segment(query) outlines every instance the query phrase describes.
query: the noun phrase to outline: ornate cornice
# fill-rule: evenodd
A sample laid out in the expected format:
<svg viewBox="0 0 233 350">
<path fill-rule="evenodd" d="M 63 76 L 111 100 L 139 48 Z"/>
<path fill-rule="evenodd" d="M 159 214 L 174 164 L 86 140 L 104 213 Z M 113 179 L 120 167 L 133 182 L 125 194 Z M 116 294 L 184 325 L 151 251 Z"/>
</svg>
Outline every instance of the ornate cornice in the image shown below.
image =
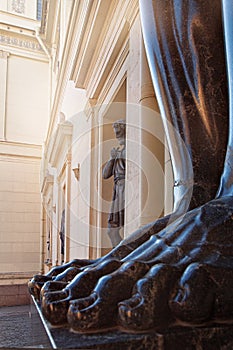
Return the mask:
<svg viewBox="0 0 233 350">
<path fill-rule="evenodd" d="M 57 115 L 60 112 L 62 101 L 68 81 L 71 79 L 71 73 L 73 66 L 74 57 L 79 50 L 80 42 L 84 30 L 85 24 L 90 13 L 91 7 L 93 0 L 81 0 L 73 2 L 72 15 L 70 19 L 69 25 L 66 37 L 60 69 L 60 73 L 58 77 L 58 81 L 55 93 L 53 107 L 52 105 L 51 115 L 46 141 L 46 145 L 48 144 L 54 127 Z"/>
<path fill-rule="evenodd" d="M 46 195 L 50 187 L 51 188 L 53 186 L 54 182 L 54 176 L 48 173 L 47 173 L 43 180 L 41 191 L 45 197 L 45 195 Z"/>
<path fill-rule="evenodd" d="M 50 140 L 50 143 L 48 147 L 47 154 L 48 161 L 51 165 L 53 167 L 57 168 L 60 166 L 61 156 L 65 156 L 66 157 L 69 152 L 69 151 L 71 144 L 72 138 L 73 126 L 70 122 L 66 121 L 57 125 L 57 128 L 53 136 Z"/>
<path fill-rule="evenodd" d="M 109 0 L 101 0 L 97 1 L 93 1 L 90 14 L 87 18 L 87 22 L 82 36 L 80 42 L 80 48 L 77 52 L 72 72 L 71 79 L 75 81 L 76 87 L 85 88 L 87 91 L 87 97 L 93 99 L 99 100 L 101 92 L 106 86 L 106 81 L 111 73 L 112 67 L 119 65 L 116 61 L 122 62 L 121 56 L 126 58 L 128 51 L 127 52 L 130 29 L 134 21 L 138 14 L 139 9 L 137 0 L 112 0 L 109 5 Z M 106 14 L 106 7 L 108 12 Z"/>
</svg>

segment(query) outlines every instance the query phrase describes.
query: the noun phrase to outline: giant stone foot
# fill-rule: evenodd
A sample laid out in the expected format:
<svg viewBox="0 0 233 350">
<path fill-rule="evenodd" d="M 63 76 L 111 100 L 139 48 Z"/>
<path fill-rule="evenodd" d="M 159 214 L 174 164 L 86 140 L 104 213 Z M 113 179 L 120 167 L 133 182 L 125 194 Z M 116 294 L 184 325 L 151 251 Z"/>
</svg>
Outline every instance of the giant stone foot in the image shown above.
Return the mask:
<svg viewBox="0 0 233 350">
<path fill-rule="evenodd" d="M 171 265 L 157 264 L 151 268 L 144 278 L 140 279 L 135 286 L 133 292 L 133 297 L 118 304 L 119 316 L 121 326 L 133 330 L 142 330 L 154 328 L 156 326 L 162 328 L 169 325 L 172 320 L 172 315 L 169 307 L 168 302 L 173 292 L 173 287 L 180 275 L 179 269 Z"/>
<path fill-rule="evenodd" d="M 120 326 L 127 330 L 140 331 L 150 328 L 160 329 L 178 324 L 195 325 L 210 324 L 218 321 L 225 322 L 232 319 L 233 311 L 232 294 L 233 296 L 232 269 L 233 244 L 232 240 L 233 220 L 233 196 L 218 198 L 190 211 L 185 215 L 180 217 L 154 235 L 143 233 L 147 240 L 143 239 L 141 244 L 120 260 L 115 260 L 112 256 L 97 263 L 91 264 L 81 268 L 75 278 L 63 288 L 61 282 L 57 285 L 58 281 L 50 281 L 45 284 L 42 290 L 42 307 L 45 317 L 53 324 L 63 324 L 67 319 L 72 329 L 81 332 L 90 332 L 111 327 Z"/>
<path fill-rule="evenodd" d="M 105 276 L 100 279 L 90 296 L 82 299 L 71 301 L 67 317 L 70 325 L 73 329 L 82 332 L 94 331 L 101 329 L 110 328 L 116 326 L 118 315 L 117 311 L 119 302 L 127 298 L 131 295 L 133 287 L 137 280 L 141 277 L 145 275 L 149 268 L 148 264 L 141 262 L 128 262 L 111 274 Z"/>
<path fill-rule="evenodd" d="M 151 237 L 164 228 L 167 224 L 170 218 L 170 214 L 160 219 L 155 222 L 148 224 L 141 228 L 136 231 L 127 238 L 120 243 L 117 247 L 113 249 L 106 255 L 104 257 L 93 260 L 83 259 L 74 259 L 67 263 L 60 266 L 56 266 L 51 269 L 47 274 L 41 275 L 34 275 L 32 279 L 28 283 L 29 292 L 34 296 L 37 301 L 40 301 L 41 296 L 40 295 L 42 288 L 46 282 L 51 281 L 50 285 L 48 283 L 46 289 L 48 292 L 50 288 L 51 291 L 57 290 L 54 284 L 52 282 L 71 282 L 74 277 L 80 272 L 88 267 L 92 267 L 102 262 L 106 261 L 110 259 L 123 259 L 129 254 L 146 241 Z M 58 287 L 58 290 L 62 289 Z"/>
<path fill-rule="evenodd" d="M 164 243 L 164 251 L 159 253 L 153 260 L 147 262 L 151 264 L 156 264 L 143 279 L 139 280 L 134 289 L 133 296 L 128 300 L 119 303 L 119 314 L 120 324 L 127 329 L 140 330 L 151 328 L 161 327 L 183 322 L 187 325 L 221 322 L 232 319 L 233 307 L 232 299 L 233 289 L 233 273 L 232 262 L 233 246 L 232 241 L 233 219 L 233 197 L 226 197 L 214 200 L 190 212 L 181 220 L 179 225 L 172 223 L 176 228 L 172 233 L 171 226 L 167 232 L 162 231 L 159 235 Z M 177 248 L 180 252 L 180 257 L 175 249 L 171 255 L 171 248 Z M 147 258 L 145 254 L 140 253 L 138 258 Z M 153 248 L 151 247 L 148 252 L 150 259 Z M 156 251 L 156 242 L 152 245 Z M 167 263 L 170 257 L 171 265 Z M 161 265 L 162 261 L 166 265 Z"/>
<path fill-rule="evenodd" d="M 45 283 L 41 291 L 42 299 L 42 311 L 44 315 L 47 319 L 52 325 L 61 325 L 67 322 L 67 317 L 66 317 L 69 306 L 69 302 L 74 299 L 87 297 L 91 293 L 95 286 L 101 276 L 108 274 L 118 269 L 122 264 L 120 261 L 113 259 L 111 260 L 104 261 L 96 266 L 88 266 L 85 270 L 81 272 L 73 279 L 71 283 L 67 284 L 63 289 L 59 290 L 60 285 L 57 285 L 59 282 L 54 281 Z"/>
<path fill-rule="evenodd" d="M 225 265 L 205 264 L 194 263 L 188 266 L 179 282 L 178 291 L 175 297 L 170 302 L 170 308 L 174 316 L 178 319 L 186 323 L 196 324 L 197 325 L 205 323 L 214 322 L 218 323 L 231 322 L 233 319 L 233 267 L 227 264 Z"/>
<path fill-rule="evenodd" d="M 53 267 L 47 274 L 41 275 L 34 275 L 32 279 L 28 282 L 28 287 L 30 294 L 32 294 L 38 302 L 40 299 L 40 293 L 41 289 L 46 282 L 51 281 L 60 281 L 67 282 L 71 281 L 78 272 L 88 264 L 90 264 L 94 262 L 95 261 L 83 259 L 74 259 L 68 263 L 58 266 Z"/>
</svg>

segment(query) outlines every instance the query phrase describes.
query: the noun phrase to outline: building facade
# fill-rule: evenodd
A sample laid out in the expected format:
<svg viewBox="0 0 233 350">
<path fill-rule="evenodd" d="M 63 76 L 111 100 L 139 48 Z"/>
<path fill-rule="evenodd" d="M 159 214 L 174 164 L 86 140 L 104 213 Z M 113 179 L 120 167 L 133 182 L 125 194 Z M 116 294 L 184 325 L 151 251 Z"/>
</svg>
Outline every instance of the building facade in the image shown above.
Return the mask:
<svg viewBox="0 0 233 350">
<path fill-rule="evenodd" d="M 44 148 L 42 163 L 41 190 L 43 198 L 41 256 L 41 272 L 46 272 L 53 265 L 60 264 L 75 258 L 96 258 L 108 252 L 111 246 L 107 233 L 107 220 L 112 198 L 113 179 L 103 180 L 102 170 L 108 159 L 111 148 L 117 145 L 111 123 L 119 119 L 125 119 L 127 127 L 126 135 L 126 156 L 127 160 L 125 190 L 125 224 L 122 238 L 126 237 L 136 229 L 172 210 L 172 199 L 169 194 L 172 183 L 172 176 L 169 156 L 166 148 L 162 124 L 156 99 L 154 93 L 143 44 L 139 14 L 139 5 L 137 0 L 112 0 L 44 1 L 44 9 L 42 17 L 42 29 L 46 45 L 54 49 L 54 63 L 57 68 L 56 87 L 53 94 L 49 128 Z M 82 110 L 78 108 L 78 98 L 82 106 Z"/>
<path fill-rule="evenodd" d="M 28 299 L 26 284 L 29 277 L 39 269 L 40 255 L 40 223 L 41 201 L 39 181 L 43 141 L 45 137 L 49 113 L 49 58 L 41 45 L 38 33 L 40 27 L 41 1 L 18 1 L 2 0 L 0 4 L 0 133 L 0 218 L 1 222 L 0 239 L 0 305 L 10 305 L 27 303 Z"/>
</svg>

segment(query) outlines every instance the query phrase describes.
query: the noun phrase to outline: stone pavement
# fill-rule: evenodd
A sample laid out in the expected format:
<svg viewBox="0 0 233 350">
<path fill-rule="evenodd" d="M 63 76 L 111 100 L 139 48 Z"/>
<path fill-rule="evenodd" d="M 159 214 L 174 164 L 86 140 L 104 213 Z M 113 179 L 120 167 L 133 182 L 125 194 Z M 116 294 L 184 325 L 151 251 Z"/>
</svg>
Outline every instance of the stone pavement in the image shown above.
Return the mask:
<svg viewBox="0 0 233 350">
<path fill-rule="evenodd" d="M 30 305 L 15 306 L 5 307 L 0 307 L 0 348 L 51 348 L 51 346 L 44 328 L 39 317 L 34 305 L 30 303 Z"/>
</svg>

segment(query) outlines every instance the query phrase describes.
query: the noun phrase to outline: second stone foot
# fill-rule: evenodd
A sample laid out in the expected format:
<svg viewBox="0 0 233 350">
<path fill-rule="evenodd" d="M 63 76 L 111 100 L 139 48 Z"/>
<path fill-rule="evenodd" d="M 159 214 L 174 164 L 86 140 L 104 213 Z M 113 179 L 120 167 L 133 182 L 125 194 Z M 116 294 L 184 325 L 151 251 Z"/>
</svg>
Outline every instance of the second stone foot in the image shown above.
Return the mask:
<svg viewBox="0 0 233 350">
<path fill-rule="evenodd" d="M 145 277 L 139 280 L 136 285 L 133 292 L 133 296 L 129 299 L 119 303 L 118 305 L 119 315 L 119 324 L 128 330 L 141 331 L 146 329 L 162 327 L 168 326 L 172 321 L 172 316 L 169 307 L 169 297 L 180 274 L 177 268 L 167 265 L 159 264 L 152 267 Z"/>
</svg>

